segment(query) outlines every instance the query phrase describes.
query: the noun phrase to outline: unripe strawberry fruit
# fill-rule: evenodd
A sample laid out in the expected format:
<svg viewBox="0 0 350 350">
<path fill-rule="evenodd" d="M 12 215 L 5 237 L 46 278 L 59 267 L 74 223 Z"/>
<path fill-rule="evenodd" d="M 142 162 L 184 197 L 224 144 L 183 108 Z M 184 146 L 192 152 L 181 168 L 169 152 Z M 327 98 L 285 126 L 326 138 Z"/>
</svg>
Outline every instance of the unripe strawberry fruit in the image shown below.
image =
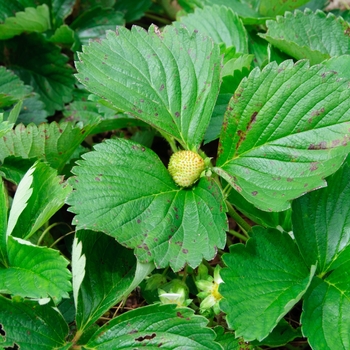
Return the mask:
<svg viewBox="0 0 350 350">
<path fill-rule="evenodd" d="M 204 161 L 200 156 L 200 155 L 192 151 L 183 150 L 175 153 L 171 156 L 168 167 L 169 172 L 178 186 L 184 187 L 188 187 L 198 180 L 201 174 L 205 169 L 205 165 Z"/>
</svg>

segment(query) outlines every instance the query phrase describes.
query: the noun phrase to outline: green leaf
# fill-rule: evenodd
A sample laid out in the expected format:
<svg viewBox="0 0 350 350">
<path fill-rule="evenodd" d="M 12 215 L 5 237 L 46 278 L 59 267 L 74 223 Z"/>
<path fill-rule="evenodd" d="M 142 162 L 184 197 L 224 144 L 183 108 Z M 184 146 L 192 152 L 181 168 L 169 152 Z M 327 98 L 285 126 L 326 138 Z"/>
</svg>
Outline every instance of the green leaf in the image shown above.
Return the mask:
<svg viewBox="0 0 350 350">
<path fill-rule="evenodd" d="M 4 22 L 7 17 L 12 17 L 16 12 L 23 11 L 24 9 L 23 5 L 17 1 L 15 0 L 13 1 L 0 1 L 0 21 L 3 22 Z"/>
<path fill-rule="evenodd" d="M 8 266 L 7 249 L 6 239 L 7 223 L 7 218 L 9 206 L 7 193 L 6 188 L 4 182 L 2 178 L 0 178 L 0 261 L 4 266 Z"/>
<path fill-rule="evenodd" d="M 67 196 L 71 192 L 71 188 L 68 184 L 64 182 L 62 177 L 57 177 L 57 171 L 53 169 L 44 163 L 38 162 L 33 166 L 35 170 L 32 174 L 33 180 L 31 186 L 32 193 L 27 203 L 27 205 L 21 213 L 11 234 L 17 237 L 28 239 L 48 221 L 63 205 Z M 12 208 L 15 208 L 16 194 Z"/>
<path fill-rule="evenodd" d="M 87 11 L 83 12 L 70 26 L 75 32 L 79 39 L 82 44 L 88 44 L 89 40 L 93 39 L 104 38 L 107 30 L 115 30 L 116 26 L 124 25 L 124 19 L 123 14 L 112 9 L 104 9 L 97 7 Z"/>
<path fill-rule="evenodd" d="M 56 29 L 56 30 L 49 40 L 50 42 L 55 43 L 71 46 L 75 43 L 75 34 L 74 32 L 69 26 L 65 24 Z"/>
<path fill-rule="evenodd" d="M 275 327 L 282 318 L 301 298 L 307 289 L 315 271 L 314 265 L 310 272 L 303 261 L 296 245 L 288 234 L 272 229 L 267 230 L 257 226 L 252 229 L 252 235 L 245 246 L 241 244 L 236 244 L 230 247 L 230 253 L 223 256 L 223 260 L 227 266 L 220 273 L 224 283 L 220 284 L 219 291 L 223 297 L 220 303 L 220 307 L 227 315 L 226 319 L 229 327 L 235 330 L 236 337 L 241 336 L 247 341 L 256 340 L 262 341 Z"/>
<path fill-rule="evenodd" d="M 52 8 L 51 8 L 54 27 L 57 28 L 62 25 L 64 21 L 73 11 L 74 6 L 76 2 L 76 0 L 51 0 L 51 4 Z"/>
<path fill-rule="evenodd" d="M 348 68 L 350 63 L 350 55 L 343 55 L 341 56 L 335 57 L 328 60 L 322 62 L 323 65 L 330 71 L 334 71 L 338 73 L 340 77 L 348 79 L 350 79 L 350 72 Z"/>
<path fill-rule="evenodd" d="M 330 1 L 328 0 L 311 0 L 304 5 L 300 7 L 300 10 L 304 10 L 307 8 L 313 10 L 311 11 L 321 10 L 325 10 L 327 6 L 328 6 Z"/>
<path fill-rule="evenodd" d="M 253 221 L 253 222 L 266 228 L 274 228 L 288 232 L 292 231 L 291 218 L 292 210 L 290 209 L 284 211 L 278 212 L 271 212 L 263 211 L 257 208 L 251 203 L 246 200 L 241 194 L 236 191 L 230 193 L 228 199 L 243 215 Z"/>
<path fill-rule="evenodd" d="M 85 275 L 78 289 L 74 288 L 74 292 L 78 294 L 75 300 L 77 304 L 76 322 L 78 330 L 86 329 L 113 306 L 117 304 L 125 295 L 134 278 L 136 266 L 136 260 L 132 251 L 120 246 L 115 239 L 99 232 L 85 231 L 78 231 L 76 236 L 82 246 L 82 253 L 86 260 Z"/>
<path fill-rule="evenodd" d="M 3 177 L 7 180 L 17 185 L 18 185 L 25 174 L 31 166 L 35 163 L 35 159 L 24 159 L 20 157 L 17 157 L 11 156 L 6 158 L 1 166 L 0 170 L 3 174 Z"/>
<path fill-rule="evenodd" d="M 224 118 L 224 115 L 231 97 L 243 78 L 249 75 L 250 69 L 247 67 L 241 67 L 241 70 L 236 70 L 230 75 L 223 76 L 219 94 L 213 112 L 211 119 L 204 138 L 204 144 L 208 143 L 219 138 Z"/>
<path fill-rule="evenodd" d="M 296 338 L 302 338 L 301 328 L 293 328 L 285 319 L 281 319 L 281 320 L 269 335 L 265 339 L 260 342 L 255 341 L 251 344 L 257 346 L 282 347 L 292 341 Z"/>
<path fill-rule="evenodd" d="M 268 30 L 266 34 L 259 34 L 264 38 L 282 51 L 297 59 L 308 58 L 312 64 L 319 63 L 328 58 L 350 53 L 350 36 L 349 38 L 350 25 L 340 17 L 338 18 L 330 13 L 327 15 L 321 11 L 317 11 L 314 13 L 307 9 L 303 12 L 297 10 L 293 13 L 287 12 L 284 17 L 278 16 L 276 21 L 267 21 Z"/>
<path fill-rule="evenodd" d="M 0 124 L 0 137 L 4 136 L 5 135 L 12 130 L 12 129 L 14 125 L 13 123 L 9 123 L 6 119 L 6 121 L 1 121 Z M 1 120 L 3 116 L 1 112 L 0 115 L 0 120 Z"/>
<path fill-rule="evenodd" d="M 308 191 L 325 186 L 324 178 L 334 172 L 339 168 L 350 149 L 348 132 L 349 126 L 350 92 L 348 88 L 348 80 L 337 76 L 336 72 L 330 71 L 322 65 L 309 66 L 307 61 L 300 61 L 295 64 L 291 61 L 286 61 L 279 66 L 274 63 L 268 64 L 261 73 L 256 67 L 247 79 L 242 81 L 231 100 L 226 113 L 220 139 L 219 156 L 215 171 L 234 187 L 244 198 L 262 210 L 271 211 L 280 211 L 290 208 L 290 201 Z"/>
<path fill-rule="evenodd" d="M 253 61 L 253 67 L 258 67 L 262 68 L 265 66 L 268 61 L 268 43 L 259 36 L 257 35 L 258 33 L 251 31 L 252 32 L 248 32 L 248 41 L 249 53 L 253 54 L 255 57 Z"/>
<path fill-rule="evenodd" d="M 224 328 L 221 326 L 216 326 L 213 330 L 215 331 L 217 335 L 215 341 L 220 344 L 223 348 L 225 350 L 254 350 L 254 347 L 249 343 L 244 341 L 244 339 L 240 338 L 235 338 L 235 334 L 232 332 L 225 332 Z"/>
<path fill-rule="evenodd" d="M 37 125 L 44 122 L 47 122 L 47 117 L 48 113 L 45 109 L 45 104 L 41 100 L 39 94 L 32 92 L 30 96 L 23 100 L 23 105 L 17 120 L 17 124 L 23 123 L 23 124 L 27 125 L 31 123 L 35 123 Z"/>
<path fill-rule="evenodd" d="M 50 27 L 50 14 L 48 6 L 44 4 L 35 8 L 26 8 L 24 12 L 17 12 L 14 17 L 7 17 L 4 23 L 0 25 L 0 40 L 5 40 L 24 33 L 39 32 L 39 33 L 47 31 Z"/>
<path fill-rule="evenodd" d="M 325 280 L 315 279 L 312 284 L 305 298 L 303 306 L 303 312 L 301 317 L 302 329 L 304 336 L 306 336 L 312 348 L 316 349 L 320 349 L 324 348 L 331 349 L 347 350 L 350 346 L 350 292 L 349 288 L 350 280 L 349 276 L 350 262 L 350 250 L 347 246 L 347 261 L 330 274 Z"/>
<path fill-rule="evenodd" d="M 96 332 L 86 345 L 87 348 L 102 349 L 110 348 L 130 350 L 141 347 L 153 349 L 162 348 L 174 350 L 179 349 L 214 350 L 222 350 L 221 346 L 214 342 L 215 334 L 211 329 L 205 327 L 207 322 L 205 318 L 201 316 L 194 315 L 193 309 L 185 308 L 178 308 L 174 305 L 153 305 L 142 307 L 123 314 L 115 318 Z"/>
<path fill-rule="evenodd" d="M 305 4 L 310 0 L 260 0 L 259 11 L 261 15 L 268 17 L 274 17 L 277 15 L 282 15 L 287 11 L 292 11 Z"/>
<path fill-rule="evenodd" d="M 160 33 L 157 27 L 151 26 L 148 33 L 142 28 L 134 26 L 130 31 L 119 26 L 116 32 L 107 32 L 107 39 L 99 43 L 95 42 L 83 47 L 83 53 L 79 55 L 80 62 L 75 63 L 79 72 L 77 77 L 90 91 L 102 97 L 117 107 L 150 124 L 159 130 L 174 137 L 186 148 L 190 149 L 198 147 L 201 142 L 208 124 L 216 100 L 219 84 L 220 55 L 218 46 L 209 39 L 195 33 L 191 35 L 184 29 L 179 29 L 169 26 Z"/>
<path fill-rule="evenodd" d="M 8 70 L 4 67 L 0 67 L 0 109 L 8 107 L 12 105 L 16 102 L 23 99 L 29 95 L 32 90 L 30 86 L 24 85 L 23 81 L 20 80 L 12 71 Z"/>
<path fill-rule="evenodd" d="M 7 119 L 12 125 L 13 127 L 16 122 L 20 113 L 23 103 L 22 99 L 15 104 L 9 114 Z"/>
<path fill-rule="evenodd" d="M 141 18 L 145 13 L 151 6 L 153 1 L 149 0 L 118 0 L 114 6 L 114 7 L 117 11 L 122 12 L 127 23 L 133 22 Z"/>
<path fill-rule="evenodd" d="M 92 130 L 97 124 L 97 120 L 91 120 L 91 124 L 84 127 L 80 124 L 65 122 L 58 124 L 54 122 L 49 124 L 42 124 L 38 125 L 30 124 L 26 127 L 20 124 L 12 132 L 12 130 L 0 138 L 0 161 L 4 162 L 4 159 L 10 156 L 20 156 L 24 158 L 33 158 L 42 159 L 48 162 L 50 166 L 56 169 L 60 172 L 75 150 Z"/>
<path fill-rule="evenodd" d="M 61 346 L 65 343 L 65 338 L 68 334 L 68 326 L 57 309 L 49 305 L 40 305 L 34 301 L 14 299 L 10 300 L 0 295 L 0 324 L 5 335 L 4 342 L 0 344 L 5 347 L 7 346 L 12 347 L 15 343 L 23 350 L 29 350 L 33 349 L 40 350 L 55 349 Z M 1 335 L 0 340 L 1 343 Z"/>
<path fill-rule="evenodd" d="M 28 204 L 28 200 L 29 200 L 33 192 L 32 186 L 33 180 L 33 173 L 35 170 L 35 166 L 32 166 L 26 173 L 17 188 L 15 196 L 14 196 L 8 221 L 7 229 L 6 234 L 7 237 L 12 234 L 13 230 L 17 223 L 18 219 Z"/>
<path fill-rule="evenodd" d="M 174 25 L 178 28 L 185 26 L 190 32 L 197 31 L 202 34 L 211 37 L 216 44 L 224 43 L 228 47 L 234 46 L 237 52 L 244 53 L 248 53 L 248 37 L 244 25 L 235 12 L 230 8 L 223 6 L 207 6 L 202 9 L 197 8 L 193 14 L 189 14 L 188 16 L 180 17 L 179 22 L 175 22 Z"/>
<path fill-rule="evenodd" d="M 191 189 L 182 189 L 176 186 L 170 175 L 156 154 L 145 147 L 127 140 L 117 139 L 95 145 L 95 151 L 83 155 L 84 161 L 77 162 L 80 166 L 73 168 L 72 172 L 78 176 L 73 184 L 76 190 L 70 196 L 67 202 L 72 206 L 70 210 L 76 214 L 73 223 L 80 229 L 84 228 L 101 231 L 116 238 L 119 243 L 135 250 L 136 257 L 143 263 L 154 261 L 157 267 L 165 267 L 169 264 L 177 272 L 187 263 L 192 267 L 197 267 L 203 258 L 210 260 L 215 256 L 217 248 L 223 248 L 225 244 L 225 231 L 227 227 L 225 211 L 226 209 L 221 191 L 213 179 L 203 178 Z M 90 206 L 93 201 L 94 207 Z"/>
<path fill-rule="evenodd" d="M 142 121 L 126 114 L 119 113 L 100 104 L 101 101 L 98 100 L 97 96 L 88 96 L 91 94 L 82 94 L 82 96 L 75 100 L 70 104 L 66 106 L 63 112 L 64 118 L 65 121 L 76 122 L 83 122 L 84 125 L 90 124 L 94 120 L 99 119 L 100 121 L 98 125 L 94 128 L 93 133 L 96 134 L 123 128 L 142 125 L 146 125 Z"/>
<path fill-rule="evenodd" d="M 67 64 L 68 58 L 60 53 L 60 49 L 55 45 L 45 40 L 41 34 L 31 33 L 33 34 L 20 36 L 2 43 L 2 51 L 7 52 L 6 59 L 7 64 L 26 84 L 31 85 L 40 96 L 45 105 L 49 115 L 53 115 L 56 110 L 62 110 L 65 103 L 68 103 L 72 97 L 72 92 L 75 80 L 73 74 L 73 69 Z M 2 61 L 5 57 L 0 57 Z"/>
<path fill-rule="evenodd" d="M 327 187 L 308 194 L 294 201 L 292 206 L 293 210 L 292 218 L 293 222 L 293 232 L 302 255 L 306 263 L 311 266 L 317 260 L 317 273 L 322 274 L 326 273 L 333 261 L 337 256 L 350 242 L 350 205 L 349 201 L 350 191 L 350 157 L 346 163 L 334 174 L 327 179 L 328 186 Z"/>
<path fill-rule="evenodd" d="M 246 1 L 236 0 L 202 0 L 203 5 L 209 5 L 207 6 L 218 5 L 222 5 L 232 9 L 236 13 L 240 16 L 242 20 L 245 25 L 250 25 L 265 24 L 266 19 L 258 13 L 257 9 L 253 8 L 250 3 Z"/>
<path fill-rule="evenodd" d="M 69 298 L 68 292 L 72 289 L 70 280 L 72 275 L 67 268 L 69 262 L 62 256 L 60 256 L 57 250 L 36 246 L 27 241 L 15 237 L 9 236 L 7 241 L 8 249 L 8 253 L 9 267 L 5 269 L 0 269 L 0 291 L 1 293 L 30 298 L 37 298 L 41 299 L 49 297 L 57 304 L 63 298 Z"/>
</svg>

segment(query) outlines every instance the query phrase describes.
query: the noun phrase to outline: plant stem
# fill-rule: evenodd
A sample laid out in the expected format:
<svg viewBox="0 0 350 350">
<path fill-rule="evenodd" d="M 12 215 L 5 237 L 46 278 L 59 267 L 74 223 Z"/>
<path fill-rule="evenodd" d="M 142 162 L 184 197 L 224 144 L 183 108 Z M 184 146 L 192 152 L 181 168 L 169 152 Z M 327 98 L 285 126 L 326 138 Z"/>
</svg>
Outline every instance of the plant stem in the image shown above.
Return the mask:
<svg viewBox="0 0 350 350">
<path fill-rule="evenodd" d="M 148 12 L 146 12 L 145 15 L 145 17 L 150 19 L 153 20 L 158 21 L 156 22 L 163 23 L 164 25 L 168 25 L 171 24 L 171 21 L 167 19 L 162 18 L 156 15 L 152 14 Z"/>
<path fill-rule="evenodd" d="M 178 151 L 178 149 L 176 145 L 175 139 L 174 138 L 170 136 L 165 133 L 160 132 L 162 136 L 169 144 L 171 148 L 171 149 L 174 153 Z"/>
<path fill-rule="evenodd" d="M 41 243 L 46 234 L 54 227 L 60 225 L 64 225 L 68 226 L 71 231 L 72 229 L 67 223 L 63 222 L 56 222 L 58 223 L 54 223 L 46 228 L 43 232 L 41 236 L 39 238 L 37 242 L 38 247 Z"/>
<path fill-rule="evenodd" d="M 238 232 L 233 230 L 229 230 L 228 232 L 234 236 L 244 241 L 245 242 L 249 239 L 244 235 Z"/>
<path fill-rule="evenodd" d="M 54 246 L 60 241 L 69 235 L 76 232 L 75 231 L 74 229 L 73 231 L 71 231 L 60 237 L 54 242 L 53 242 L 49 248 L 52 248 Z"/>
<path fill-rule="evenodd" d="M 246 235 L 248 239 L 249 237 L 248 233 L 251 229 L 251 226 L 239 215 L 230 202 L 226 201 L 226 204 L 228 208 L 228 212 L 229 214 L 235 221 L 240 227 Z"/>
</svg>

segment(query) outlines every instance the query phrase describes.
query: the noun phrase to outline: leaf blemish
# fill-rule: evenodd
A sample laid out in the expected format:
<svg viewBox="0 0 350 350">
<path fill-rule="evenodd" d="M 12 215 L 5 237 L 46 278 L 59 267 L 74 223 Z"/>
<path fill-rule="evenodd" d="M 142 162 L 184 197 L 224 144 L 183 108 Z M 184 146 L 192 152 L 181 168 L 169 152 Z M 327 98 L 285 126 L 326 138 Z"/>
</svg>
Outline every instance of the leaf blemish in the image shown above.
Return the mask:
<svg viewBox="0 0 350 350">
<path fill-rule="evenodd" d="M 182 249 L 182 251 L 184 254 L 188 254 L 188 249 Z"/>
<path fill-rule="evenodd" d="M 252 194 L 253 196 L 257 196 L 258 192 L 259 191 L 253 191 Z"/>
<path fill-rule="evenodd" d="M 316 150 L 327 149 L 327 142 L 325 141 L 323 141 L 318 144 L 311 144 L 308 148 L 308 150 Z"/>
<path fill-rule="evenodd" d="M 310 171 L 314 171 L 318 169 L 318 163 L 316 162 L 312 162 L 310 165 Z"/>
<path fill-rule="evenodd" d="M 143 337 L 142 336 L 138 338 L 135 339 L 135 341 L 137 341 L 141 342 L 145 340 L 150 340 L 156 337 L 156 334 L 154 333 L 150 334 L 152 335 L 147 335 Z"/>
<path fill-rule="evenodd" d="M 311 114 L 311 116 L 318 116 L 325 112 L 325 108 L 323 106 L 321 109 L 312 111 Z"/>
<path fill-rule="evenodd" d="M 184 317 L 181 312 L 178 311 L 176 315 L 177 315 L 177 317 L 181 318 L 185 318 Z"/>
<path fill-rule="evenodd" d="M 254 112 L 251 116 L 250 121 L 247 127 L 247 130 L 250 130 L 252 126 L 252 124 L 256 121 L 256 117 L 258 113 L 259 112 Z"/>
<path fill-rule="evenodd" d="M 161 91 L 164 90 L 165 87 L 163 83 L 162 85 L 161 85 L 159 90 Z"/>
</svg>

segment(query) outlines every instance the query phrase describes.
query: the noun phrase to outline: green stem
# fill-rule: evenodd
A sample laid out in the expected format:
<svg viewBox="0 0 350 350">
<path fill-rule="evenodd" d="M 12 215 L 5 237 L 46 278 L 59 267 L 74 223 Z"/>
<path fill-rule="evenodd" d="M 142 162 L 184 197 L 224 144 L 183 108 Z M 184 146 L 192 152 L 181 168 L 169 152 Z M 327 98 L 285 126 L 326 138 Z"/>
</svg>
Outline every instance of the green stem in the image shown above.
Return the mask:
<svg viewBox="0 0 350 350">
<path fill-rule="evenodd" d="M 170 20 L 162 18 L 156 15 L 154 15 L 148 12 L 146 12 L 145 15 L 146 18 L 150 18 L 148 19 L 154 20 L 165 25 L 168 25 L 172 23 Z"/>
<path fill-rule="evenodd" d="M 178 151 L 174 137 L 172 137 L 166 134 L 167 133 L 160 132 L 160 133 L 164 139 L 168 142 L 171 148 L 171 149 L 173 152 L 174 153 Z"/>
<path fill-rule="evenodd" d="M 235 221 L 240 227 L 246 235 L 248 239 L 249 237 L 248 233 L 251 229 L 251 226 L 239 215 L 230 202 L 226 201 L 226 204 L 228 208 L 228 212 L 229 214 Z"/>
<path fill-rule="evenodd" d="M 238 238 L 244 241 L 245 243 L 248 240 L 246 236 L 241 234 L 241 233 L 238 232 L 233 230 L 229 230 L 229 233 Z"/>
<path fill-rule="evenodd" d="M 49 248 L 52 248 L 54 246 L 60 241 L 69 235 L 76 232 L 75 231 L 74 229 L 73 231 L 71 231 L 64 235 L 60 237 L 54 242 L 53 242 Z"/>
<path fill-rule="evenodd" d="M 46 228 L 43 232 L 41 236 L 39 238 L 37 242 L 38 247 L 41 243 L 46 234 L 54 227 L 60 225 L 64 225 L 68 226 L 71 231 L 72 229 L 67 223 L 63 222 L 56 222 L 58 223 L 54 223 Z"/>
</svg>

